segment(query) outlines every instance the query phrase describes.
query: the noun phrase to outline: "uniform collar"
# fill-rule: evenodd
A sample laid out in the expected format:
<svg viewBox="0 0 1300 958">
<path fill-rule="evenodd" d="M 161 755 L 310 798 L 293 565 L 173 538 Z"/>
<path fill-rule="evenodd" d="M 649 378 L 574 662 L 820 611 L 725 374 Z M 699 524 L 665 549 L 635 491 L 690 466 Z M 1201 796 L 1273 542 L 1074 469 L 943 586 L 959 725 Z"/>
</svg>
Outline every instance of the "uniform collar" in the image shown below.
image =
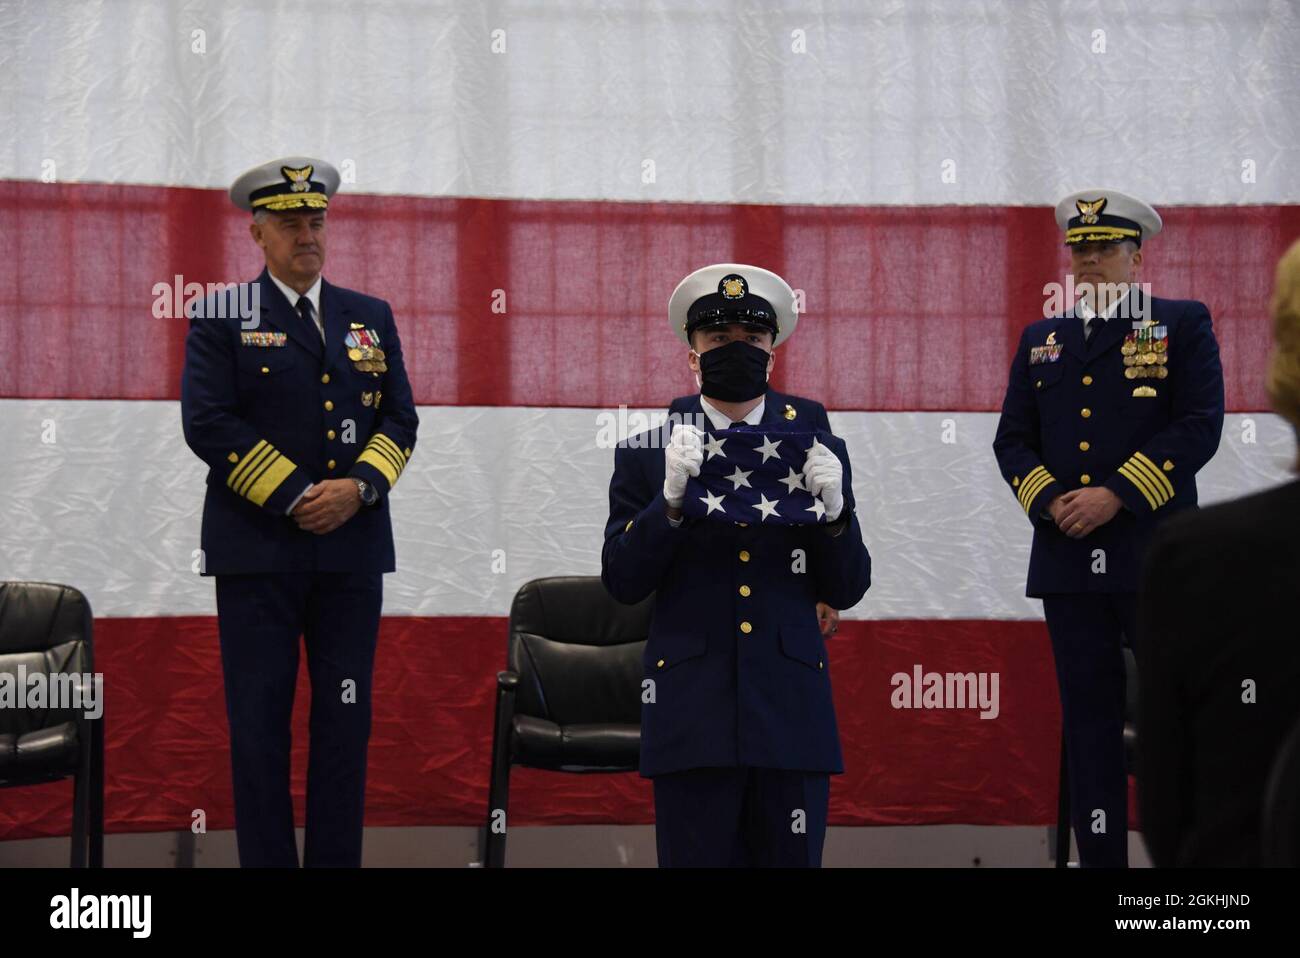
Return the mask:
<svg viewBox="0 0 1300 958">
<path fill-rule="evenodd" d="M 708 418 L 714 429 L 720 431 L 731 427 L 732 421 L 709 402 L 702 394 L 699 398 L 702 409 Z M 745 416 L 743 421 L 747 424 L 754 425 L 761 422 L 766 405 L 766 393 L 754 408 Z"/>
<path fill-rule="evenodd" d="M 318 274 L 317 279 L 305 294 L 300 294 L 273 274 L 267 268 L 267 274 L 275 285 L 284 295 L 291 306 L 296 310 L 300 295 L 305 295 L 312 304 L 314 315 L 318 321 L 322 314 L 320 308 L 321 302 L 322 276 Z"/>
<path fill-rule="evenodd" d="M 1135 284 L 1130 283 L 1124 296 L 1112 301 L 1104 313 L 1104 319 L 1109 321 L 1125 302 L 1132 297 L 1135 288 Z M 1081 318 L 1085 324 L 1097 315 L 1085 297 L 1080 297 L 1075 303 L 1075 315 Z"/>
</svg>

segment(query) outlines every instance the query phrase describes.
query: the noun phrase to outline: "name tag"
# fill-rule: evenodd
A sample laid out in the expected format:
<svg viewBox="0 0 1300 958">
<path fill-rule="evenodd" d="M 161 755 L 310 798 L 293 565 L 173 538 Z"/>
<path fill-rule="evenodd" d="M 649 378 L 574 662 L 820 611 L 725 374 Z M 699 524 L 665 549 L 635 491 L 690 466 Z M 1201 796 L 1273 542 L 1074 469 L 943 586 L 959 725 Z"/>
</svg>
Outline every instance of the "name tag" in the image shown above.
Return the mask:
<svg viewBox="0 0 1300 958">
<path fill-rule="evenodd" d="M 1031 347 L 1029 358 L 1030 365 L 1046 363 L 1053 363 L 1059 361 L 1061 354 L 1062 344 L 1051 344 L 1035 347 Z"/>
<path fill-rule="evenodd" d="M 240 335 L 242 345 L 261 347 L 282 347 L 286 344 L 287 334 L 280 332 L 258 331 L 242 331 Z"/>
</svg>

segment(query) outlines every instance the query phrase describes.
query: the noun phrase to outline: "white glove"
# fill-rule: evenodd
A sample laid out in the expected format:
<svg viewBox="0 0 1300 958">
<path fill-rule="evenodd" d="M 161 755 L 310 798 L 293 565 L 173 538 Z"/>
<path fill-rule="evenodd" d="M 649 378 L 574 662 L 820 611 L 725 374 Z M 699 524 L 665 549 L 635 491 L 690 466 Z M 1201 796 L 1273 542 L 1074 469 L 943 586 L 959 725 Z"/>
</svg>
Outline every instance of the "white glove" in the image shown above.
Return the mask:
<svg viewBox="0 0 1300 958">
<path fill-rule="evenodd" d="M 843 470 L 841 462 L 833 452 L 816 440 L 813 446 L 808 452 L 803 471 L 806 487 L 815 496 L 819 496 L 826 508 L 826 517 L 828 522 L 834 522 L 839 518 L 844 506 L 842 487 L 843 481 Z"/>
<path fill-rule="evenodd" d="M 703 459 L 703 432 L 694 425 L 674 424 L 669 442 L 665 449 L 665 478 L 663 488 L 664 498 L 670 508 L 681 508 L 687 483 L 688 477 L 699 475 Z"/>
</svg>

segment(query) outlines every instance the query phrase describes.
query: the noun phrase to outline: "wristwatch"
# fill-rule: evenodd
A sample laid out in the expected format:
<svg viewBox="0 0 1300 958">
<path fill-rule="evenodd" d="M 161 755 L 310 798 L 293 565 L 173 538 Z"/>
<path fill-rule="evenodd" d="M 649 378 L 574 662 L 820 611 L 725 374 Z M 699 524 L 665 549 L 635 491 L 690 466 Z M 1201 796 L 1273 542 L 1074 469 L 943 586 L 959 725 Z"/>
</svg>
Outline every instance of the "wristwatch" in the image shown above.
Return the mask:
<svg viewBox="0 0 1300 958">
<path fill-rule="evenodd" d="M 364 506 L 370 506 L 375 504 L 378 499 L 378 492 L 372 485 L 364 480 L 358 478 L 352 477 L 354 481 L 357 485 L 361 501 Z"/>
</svg>

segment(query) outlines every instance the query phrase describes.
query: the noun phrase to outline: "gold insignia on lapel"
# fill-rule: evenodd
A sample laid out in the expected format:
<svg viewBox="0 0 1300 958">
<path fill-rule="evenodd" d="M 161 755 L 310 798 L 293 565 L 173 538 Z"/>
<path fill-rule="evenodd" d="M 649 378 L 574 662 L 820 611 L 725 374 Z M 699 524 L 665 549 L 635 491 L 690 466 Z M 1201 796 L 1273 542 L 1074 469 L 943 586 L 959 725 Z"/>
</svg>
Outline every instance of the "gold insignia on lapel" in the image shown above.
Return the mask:
<svg viewBox="0 0 1300 958">
<path fill-rule="evenodd" d="M 1088 201 L 1082 199 L 1076 200 L 1076 206 L 1081 217 L 1081 223 L 1089 225 L 1096 224 L 1107 202 L 1105 196 L 1096 200 Z"/>
<path fill-rule="evenodd" d="M 376 391 L 375 396 L 374 405 L 375 409 L 379 408 L 381 397 L 382 399 L 382 391 Z"/>
<path fill-rule="evenodd" d="M 794 420 L 797 416 L 797 411 L 789 404 L 785 404 L 783 416 L 787 420 Z"/>
<path fill-rule="evenodd" d="M 299 169 L 290 168 L 285 166 L 281 166 L 281 172 L 290 183 L 292 192 L 304 192 L 310 189 L 309 179 L 313 171 L 313 166 L 309 165 Z"/>
<path fill-rule="evenodd" d="M 1013 488 L 1018 488 L 1020 484 L 1020 480 L 1018 476 L 1014 476 L 1011 484 L 1012 484 Z"/>
<path fill-rule="evenodd" d="M 1149 398 L 1157 396 L 1157 392 L 1152 386 L 1140 386 L 1135 388 L 1132 393 L 1133 397 Z"/>
<path fill-rule="evenodd" d="M 369 408 L 373 401 L 374 396 L 373 392 L 368 391 L 364 391 L 361 395 L 362 406 Z"/>
<path fill-rule="evenodd" d="M 364 329 L 365 325 L 361 323 L 349 323 L 349 330 L 355 330 Z"/>
<path fill-rule="evenodd" d="M 1045 342 L 1045 345 L 1056 345 L 1056 332 L 1054 329 L 1049 335 Z"/>
<path fill-rule="evenodd" d="M 1174 470 L 1174 463 L 1170 460 L 1166 459 L 1162 466 L 1163 470 L 1167 472 Z"/>
</svg>

